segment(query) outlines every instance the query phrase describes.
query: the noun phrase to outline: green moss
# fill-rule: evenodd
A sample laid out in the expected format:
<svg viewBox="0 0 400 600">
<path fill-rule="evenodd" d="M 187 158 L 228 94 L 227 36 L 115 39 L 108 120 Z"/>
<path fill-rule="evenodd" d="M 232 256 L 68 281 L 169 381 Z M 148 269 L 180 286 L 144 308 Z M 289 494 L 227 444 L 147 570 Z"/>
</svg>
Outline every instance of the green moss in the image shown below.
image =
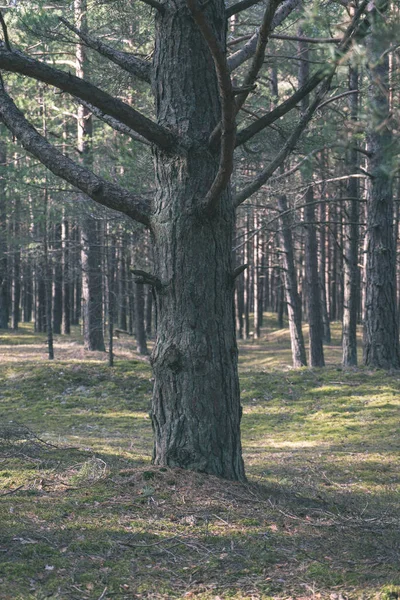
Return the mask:
<svg viewBox="0 0 400 600">
<path fill-rule="evenodd" d="M 400 400 L 399 374 L 361 368 L 349 370 L 340 368 L 340 329 L 334 324 L 332 344 L 327 349 L 328 368 L 291 370 L 288 330 L 274 330 L 276 316 L 268 315 L 262 340 L 241 343 L 240 374 L 243 403 L 243 451 L 250 483 L 246 486 L 150 465 L 152 438 L 149 412 L 152 383 L 149 365 L 132 354 L 132 360 L 118 360 L 112 370 L 97 356 L 60 360 L 67 349 L 61 337 L 57 341 L 58 360 L 49 364 L 42 355 L 32 360 L 36 347 L 45 348 L 45 339 L 25 325 L 20 334 L 2 332 L 0 342 L 6 358 L 0 365 L 0 494 L 6 492 L 0 505 L 2 527 L 0 577 L 1 597 L 9 600 L 46 598 L 99 598 L 107 587 L 106 597 L 181 598 L 194 596 L 199 599 L 296 597 L 318 593 L 324 597 L 334 593 L 369 599 L 395 600 L 400 582 L 398 578 L 399 461 L 398 415 Z M 80 339 L 75 332 L 73 339 L 81 355 Z"/>
</svg>

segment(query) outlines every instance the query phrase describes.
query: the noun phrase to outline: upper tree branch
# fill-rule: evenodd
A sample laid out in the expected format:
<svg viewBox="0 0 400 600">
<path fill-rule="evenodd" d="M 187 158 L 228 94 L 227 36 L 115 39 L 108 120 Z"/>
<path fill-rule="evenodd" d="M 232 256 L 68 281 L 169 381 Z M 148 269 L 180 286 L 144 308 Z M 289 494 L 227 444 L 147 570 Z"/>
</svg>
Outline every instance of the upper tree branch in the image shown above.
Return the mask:
<svg viewBox="0 0 400 600">
<path fill-rule="evenodd" d="M 229 18 L 234 15 L 239 13 L 256 4 L 260 3 L 263 0 L 242 0 L 226 8 L 226 17 Z"/>
<path fill-rule="evenodd" d="M 179 139 L 165 128 L 157 124 L 120 100 L 110 95 L 94 85 L 69 73 L 56 69 L 29 57 L 18 51 L 9 52 L 3 45 L 0 49 L 0 68 L 9 71 L 25 75 L 53 86 L 95 106 L 104 112 L 120 121 L 141 135 L 149 141 L 166 150 L 176 148 L 179 144 Z"/>
<path fill-rule="evenodd" d="M 0 81 L 0 117 L 6 126 L 20 142 L 25 149 L 36 157 L 52 172 L 77 188 L 102 205 L 125 214 L 144 225 L 149 226 L 150 220 L 150 213 L 148 205 L 144 201 L 123 188 L 96 175 L 88 169 L 83 167 L 65 156 L 52 145 L 29 123 L 10 97 L 6 92 L 2 81 Z"/>
<path fill-rule="evenodd" d="M 219 168 L 217 174 L 205 199 L 205 207 L 212 211 L 216 206 L 219 200 L 221 194 L 228 185 L 233 169 L 233 156 L 235 144 L 236 126 L 235 120 L 236 112 L 236 107 L 229 70 L 226 58 L 226 53 L 209 24 L 197 0 L 187 0 L 188 5 L 197 24 L 210 50 L 214 63 L 216 72 L 221 103 L 221 146 Z"/>
<path fill-rule="evenodd" d="M 236 139 L 236 146 L 243 144 L 265 128 L 273 123 L 279 118 L 287 113 L 312 91 L 315 89 L 322 80 L 330 78 L 335 71 L 338 65 L 342 62 L 343 58 L 349 47 L 356 31 L 359 20 L 368 4 L 368 0 L 363 0 L 356 12 L 349 26 L 342 39 L 342 41 L 336 51 L 336 59 L 330 64 L 316 71 L 304 85 L 296 91 L 293 95 L 271 111 L 238 133 Z"/>
<path fill-rule="evenodd" d="M 250 39 L 243 47 L 228 58 L 228 64 L 231 71 L 233 71 L 253 56 L 256 51 L 259 33 L 259 28 Z M 272 31 L 283 22 L 286 18 L 301 2 L 301 0 L 285 0 L 276 12 L 271 25 L 271 31 Z"/>
<path fill-rule="evenodd" d="M 104 43 L 100 40 L 77 28 L 64 18 L 60 16 L 60 21 L 70 30 L 76 34 L 87 46 L 113 62 L 126 71 L 134 75 L 145 82 L 150 83 L 151 71 L 151 65 L 149 62 L 139 59 L 131 54 L 126 52 L 119 51 Z"/>
<path fill-rule="evenodd" d="M 295 147 L 301 135 L 307 126 L 316 110 L 319 106 L 322 98 L 328 90 L 333 76 L 333 73 L 324 83 L 310 106 L 304 114 L 292 134 L 271 163 L 247 186 L 240 191 L 234 198 L 234 205 L 238 206 L 264 185 L 276 170 L 280 166 Z"/>
<path fill-rule="evenodd" d="M 164 5 L 156 0 L 140 0 L 144 3 L 157 10 L 161 13 L 165 12 L 165 8 Z"/>
<path fill-rule="evenodd" d="M 283 0 L 268 0 L 266 8 L 264 12 L 263 20 L 258 32 L 256 48 L 251 65 L 247 73 L 243 83 L 243 87 L 251 87 L 256 82 L 258 74 L 263 64 L 265 56 L 265 51 L 268 41 L 275 13 L 278 6 Z M 245 102 L 249 94 L 249 90 L 238 96 L 236 100 L 237 110 L 241 108 Z"/>
<path fill-rule="evenodd" d="M 272 124 L 278 119 L 294 108 L 299 102 L 318 86 L 325 76 L 326 70 L 321 69 L 316 73 L 300 88 L 291 96 L 271 111 L 238 133 L 236 140 L 236 146 L 242 145 L 263 129 Z"/>
<path fill-rule="evenodd" d="M 150 146 L 150 142 L 141 136 L 133 130 L 116 119 L 106 114 L 102 111 L 96 107 L 89 103 L 82 100 L 77 99 L 77 101 L 84 106 L 97 118 L 101 120 L 115 130 L 123 134 L 128 136 L 132 139 L 146 145 Z"/>
</svg>

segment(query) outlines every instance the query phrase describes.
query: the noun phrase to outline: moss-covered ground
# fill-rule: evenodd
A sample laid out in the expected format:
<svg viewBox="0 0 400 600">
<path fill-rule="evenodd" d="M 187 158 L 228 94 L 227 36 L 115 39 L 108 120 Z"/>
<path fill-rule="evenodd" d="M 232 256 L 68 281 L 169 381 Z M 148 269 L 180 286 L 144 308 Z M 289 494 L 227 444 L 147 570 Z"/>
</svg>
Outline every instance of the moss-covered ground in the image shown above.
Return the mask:
<svg viewBox="0 0 400 600">
<path fill-rule="evenodd" d="M 327 368 L 291 370 L 288 330 L 276 330 L 273 316 L 267 315 L 262 340 L 242 342 L 240 363 L 243 404 L 243 448 L 249 484 L 230 483 L 206 475 L 153 467 L 150 462 L 152 439 L 149 412 L 152 382 L 149 364 L 135 354 L 132 339 L 116 340 L 116 367 L 108 368 L 105 354 L 84 352 L 79 335 L 56 339 L 56 361 L 46 361 L 45 338 L 24 324 L 18 333 L 0 331 L 0 600 L 62 599 L 95 600 L 143 598 L 254 599 L 271 598 L 347 600 L 352 598 L 394 600 L 400 595 L 400 372 L 389 373 L 362 368 L 345 370 L 340 367 L 340 327 L 333 327 L 333 342 L 326 348 Z"/>
</svg>

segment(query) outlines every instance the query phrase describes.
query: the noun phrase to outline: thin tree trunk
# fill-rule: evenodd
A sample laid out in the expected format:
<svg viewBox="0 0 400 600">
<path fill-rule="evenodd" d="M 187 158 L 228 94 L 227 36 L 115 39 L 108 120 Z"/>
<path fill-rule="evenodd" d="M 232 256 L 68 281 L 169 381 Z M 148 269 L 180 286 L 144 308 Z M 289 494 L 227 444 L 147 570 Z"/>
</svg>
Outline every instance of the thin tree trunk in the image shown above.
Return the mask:
<svg viewBox="0 0 400 600">
<path fill-rule="evenodd" d="M 152 322 L 153 300 L 153 293 L 151 288 L 149 288 L 146 295 L 146 309 L 145 314 L 146 330 L 146 334 L 149 338 L 152 334 Z"/>
<path fill-rule="evenodd" d="M 13 264 L 12 300 L 12 329 L 16 331 L 18 328 L 20 320 L 21 283 L 21 248 L 20 231 L 21 209 L 21 201 L 18 192 L 15 197 L 13 224 L 13 241 L 14 247 L 12 264 Z"/>
<path fill-rule="evenodd" d="M 146 355 L 148 354 L 147 344 L 146 340 L 145 319 L 145 315 L 144 292 L 143 285 L 136 283 L 135 286 L 135 334 L 137 345 L 137 350 L 139 354 Z"/>
<path fill-rule="evenodd" d="M 259 251 L 259 236 L 257 232 L 253 238 L 253 286 L 254 308 L 253 310 L 254 314 L 254 325 L 253 332 L 254 339 L 260 338 L 260 329 L 261 325 L 260 310 L 260 297 L 261 293 L 260 276 Z M 253 226 L 255 231 L 257 231 L 259 225 L 257 212 L 254 210 L 253 221 Z"/>
<path fill-rule="evenodd" d="M 304 209 L 305 231 L 305 260 L 307 305 L 308 309 L 309 335 L 309 363 L 311 367 L 321 367 L 325 365 L 323 347 L 323 327 L 321 311 L 321 302 L 318 272 L 318 248 L 315 223 L 315 209 L 313 187 L 309 186 L 305 195 L 306 204 Z M 299 84 L 300 86 L 309 78 L 309 68 L 307 43 L 303 42 L 299 42 L 299 49 L 302 60 L 300 61 L 299 72 Z M 308 105 L 308 96 L 302 102 L 302 112 L 306 112 Z"/>
<path fill-rule="evenodd" d="M 295 368 L 307 365 L 306 353 L 302 328 L 302 319 L 301 300 L 298 291 L 296 270 L 295 266 L 290 214 L 288 212 L 288 205 L 286 195 L 278 196 L 278 208 L 281 213 L 280 222 L 280 237 L 282 249 L 281 256 L 281 260 L 283 267 L 283 279 L 285 291 L 289 323 L 292 357 L 293 365 Z"/>
<path fill-rule="evenodd" d="M 49 201 L 47 187 L 47 178 L 45 178 L 44 207 L 44 221 L 43 230 L 44 234 L 43 241 L 43 260 L 44 282 L 45 304 L 46 331 L 47 335 L 48 356 L 49 360 L 54 360 L 53 328 L 52 325 L 52 270 L 49 256 L 48 233 L 48 225 Z"/>
<path fill-rule="evenodd" d="M 83 323 L 84 344 L 87 350 L 105 351 L 103 328 L 103 292 L 102 259 L 100 244 L 100 234 L 98 221 L 92 214 L 92 201 L 87 199 L 84 215 L 81 221 L 82 247 L 82 277 Z M 88 108 L 78 104 L 78 117 L 77 121 L 78 127 L 78 149 L 83 163 L 88 166 L 92 166 L 93 159 L 92 148 L 92 118 Z M 78 42 L 76 52 L 76 74 L 83 79 L 86 75 L 88 67 L 85 46 Z M 87 30 L 87 7 L 86 0 L 74 0 L 75 18 L 83 32 Z"/>
<path fill-rule="evenodd" d="M 114 365 L 114 356 L 113 341 L 114 329 L 115 307 L 115 273 L 116 251 L 116 243 L 115 236 L 111 235 L 109 238 L 109 245 L 107 253 L 107 269 L 108 291 L 108 334 L 109 338 L 108 349 L 108 365 L 113 368 Z"/>
<path fill-rule="evenodd" d="M 7 204 L 6 187 L 7 159 L 6 146 L 4 142 L 0 140 L 0 227 L 0 329 L 8 329 L 10 307 L 9 304 L 9 285 L 8 242 L 7 219 Z"/>
<path fill-rule="evenodd" d="M 343 355 L 342 362 L 345 367 L 357 365 L 357 317 L 359 301 L 358 245 L 359 241 L 359 219 L 358 184 L 356 178 L 349 178 L 347 186 L 347 195 L 349 199 L 346 203 L 346 217 L 344 245 L 344 295 L 343 312 L 342 343 Z M 358 117 L 358 94 L 351 94 L 349 98 L 351 122 L 356 124 Z M 349 91 L 358 91 L 358 68 L 350 67 L 349 72 Z M 358 166 L 358 154 L 355 147 L 349 150 L 349 163 L 350 173 L 356 173 Z M 351 141 L 354 147 L 355 141 Z"/>
<path fill-rule="evenodd" d="M 62 222 L 62 274 L 63 286 L 62 291 L 63 295 L 62 306 L 62 333 L 68 336 L 71 332 L 71 290 L 72 292 L 71 284 L 70 245 L 69 235 L 70 231 L 68 219 L 64 216 Z"/>
<path fill-rule="evenodd" d="M 319 242 L 318 267 L 320 291 L 321 303 L 321 310 L 323 326 L 323 338 L 324 342 L 329 343 L 331 342 L 331 335 L 329 317 L 327 303 L 326 276 L 326 227 L 325 223 L 326 219 L 326 193 L 325 184 L 322 184 L 321 189 L 321 199 L 322 201 L 319 206 L 319 218 L 320 222 L 319 233 Z M 326 159 L 325 152 L 322 152 L 321 159 L 322 163 L 321 174 L 323 181 L 326 177 Z"/>
<path fill-rule="evenodd" d="M 62 325 L 63 309 L 62 305 L 63 295 L 63 272 L 62 249 L 62 223 L 57 223 L 54 227 L 54 287 L 53 310 L 53 333 L 60 334 Z"/>
</svg>

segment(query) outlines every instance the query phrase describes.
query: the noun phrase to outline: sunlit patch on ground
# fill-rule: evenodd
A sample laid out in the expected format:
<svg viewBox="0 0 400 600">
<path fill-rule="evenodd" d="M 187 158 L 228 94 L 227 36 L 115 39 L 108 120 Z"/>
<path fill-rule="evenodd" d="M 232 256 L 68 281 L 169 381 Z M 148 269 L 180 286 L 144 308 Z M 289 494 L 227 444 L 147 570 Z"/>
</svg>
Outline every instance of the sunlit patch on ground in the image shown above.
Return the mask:
<svg viewBox="0 0 400 600">
<path fill-rule="evenodd" d="M 50 363 L 46 358 L 45 336 L 24 325 L 20 333 L 0 332 L 0 600 L 37 600 L 45 598 L 102 600 L 142 598 L 257 599 L 353 599 L 396 600 L 400 592 L 400 438 L 399 434 L 400 374 L 363 369 L 341 370 L 340 329 L 333 325 L 333 343 L 326 347 L 327 369 L 292 371 L 288 330 L 274 331 L 274 315 L 267 315 L 261 340 L 240 343 L 241 384 L 243 403 L 243 447 L 249 484 L 229 483 L 209 476 L 151 466 L 152 435 L 149 415 L 152 377 L 148 361 L 137 356 L 132 338 L 116 340 L 116 368 L 108 368 L 106 353 L 85 353 L 77 330 L 71 338 L 56 337 L 56 360 Z"/>
</svg>

